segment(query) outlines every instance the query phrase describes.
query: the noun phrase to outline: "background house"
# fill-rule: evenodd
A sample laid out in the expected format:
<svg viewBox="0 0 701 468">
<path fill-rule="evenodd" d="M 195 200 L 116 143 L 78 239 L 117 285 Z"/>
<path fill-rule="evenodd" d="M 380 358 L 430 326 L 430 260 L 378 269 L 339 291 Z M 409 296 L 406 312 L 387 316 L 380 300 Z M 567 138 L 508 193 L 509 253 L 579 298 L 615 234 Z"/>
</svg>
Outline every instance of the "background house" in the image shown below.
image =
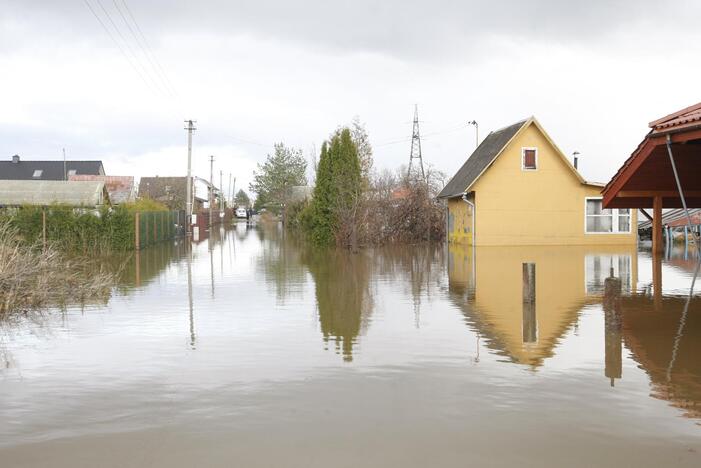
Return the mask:
<svg viewBox="0 0 701 468">
<path fill-rule="evenodd" d="M 68 180 L 75 181 L 96 181 L 103 182 L 109 195 L 111 205 L 119 205 L 125 203 L 133 202 L 136 197 L 136 193 L 133 176 L 116 176 L 94 175 L 71 175 Z"/>
<path fill-rule="evenodd" d="M 109 203 L 109 197 L 104 182 L 98 181 L 37 181 L 13 180 L 0 182 L 0 207 L 14 207 L 27 205 L 46 206 L 57 204 L 78 207 L 96 207 Z"/>
<path fill-rule="evenodd" d="M 80 175 L 86 175 L 105 176 L 105 171 L 102 162 L 98 160 L 80 161 L 44 160 L 31 160 L 25 161 L 20 159 L 20 156 L 16 155 L 9 160 L 0 161 L 0 179 L 5 180 L 43 180 L 64 181 L 68 180 L 71 176 Z"/>
<path fill-rule="evenodd" d="M 187 183 L 187 177 L 157 177 L 142 177 L 139 184 L 138 195 L 139 198 L 149 198 L 163 204 L 172 210 L 185 210 L 186 205 Z M 194 197 L 193 212 L 197 212 L 204 208 L 205 202 L 207 202 L 206 191 L 204 197 L 198 193 L 203 191 L 196 188 L 196 181 L 200 179 L 193 178 L 192 185 Z"/>
<path fill-rule="evenodd" d="M 489 134 L 439 194 L 439 198 L 447 199 L 448 209 L 448 241 L 479 245 L 542 245 L 637 244 L 637 214 L 627 209 L 603 210 L 601 191 L 604 185 L 585 181 L 536 120 L 532 117 Z"/>
</svg>

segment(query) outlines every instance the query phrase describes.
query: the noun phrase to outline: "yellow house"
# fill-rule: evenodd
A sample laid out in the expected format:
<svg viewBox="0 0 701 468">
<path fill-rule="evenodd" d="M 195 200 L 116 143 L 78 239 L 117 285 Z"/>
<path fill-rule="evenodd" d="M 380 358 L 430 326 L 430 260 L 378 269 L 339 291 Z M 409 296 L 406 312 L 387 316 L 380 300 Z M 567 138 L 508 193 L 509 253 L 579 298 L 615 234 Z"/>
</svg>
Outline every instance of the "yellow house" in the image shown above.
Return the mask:
<svg viewBox="0 0 701 468">
<path fill-rule="evenodd" d="M 489 134 L 439 194 L 439 198 L 446 199 L 448 207 L 448 241 L 453 242 L 485 246 L 514 245 L 635 245 L 637 241 L 637 214 L 627 209 L 603 210 L 601 191 L 604 185 L 585 181 L 568 159 L 550 138 L 535 118 L 531 117 Z"/>
</svg>

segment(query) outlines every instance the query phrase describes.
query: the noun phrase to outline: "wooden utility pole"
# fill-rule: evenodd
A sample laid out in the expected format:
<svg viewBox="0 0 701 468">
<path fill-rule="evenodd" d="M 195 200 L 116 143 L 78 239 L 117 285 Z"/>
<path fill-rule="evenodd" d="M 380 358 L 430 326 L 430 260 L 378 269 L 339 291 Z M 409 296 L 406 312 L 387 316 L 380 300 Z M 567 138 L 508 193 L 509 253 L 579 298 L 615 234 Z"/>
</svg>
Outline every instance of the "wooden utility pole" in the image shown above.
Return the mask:
<svg viewBox="0 0 701 468">
<path fill-rule="evenodd" d="M 229 194 L 227 206 L 233 206 L 233 196 L 231 191 L 232 187 L 232 174 L 230 171 L 229 178 L 229 187 L 228 192 Z"/>
<path fill-rule="evenodd" d="M 210 157 L 210 176 L 209 199 L 209 225 L 211 230 L 213 222 L 213 194 L 214 190 L 213 179 L 213 167 L 214 157 L 212 154 Z"/>
<path fill-rule="evenodd" d="M 192 193 L 193 189 L 192 184 L 192 172 L 191 168 L 192 150 L 192 134 L 195 129 L 193 120 L 186 121 L 187 126 L 185 128 L 188 132 L 188 156 L 187 169 L 186 192 L 186 216 L 187 232 L 189 236 L 191 233 L 192 203 Z"/>
<path fill-rule="evenodd" d="M 222 212 L 223 210 L 224 205 L 223 200 L 224 193 L 223 192 L 223 172 L 224 171 L 220 170 L 220 184 L 219 191 L 220 189 L 219 200 L 219 211 Z"/>
</svg>

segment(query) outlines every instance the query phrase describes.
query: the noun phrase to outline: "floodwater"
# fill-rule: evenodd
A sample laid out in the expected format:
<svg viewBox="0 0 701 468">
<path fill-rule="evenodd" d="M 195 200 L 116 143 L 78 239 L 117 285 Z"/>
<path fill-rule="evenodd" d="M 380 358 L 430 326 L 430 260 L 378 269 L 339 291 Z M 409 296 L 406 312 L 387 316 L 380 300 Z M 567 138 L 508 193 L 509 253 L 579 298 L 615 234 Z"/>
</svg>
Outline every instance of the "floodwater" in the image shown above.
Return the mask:
<svg viewBox="0 0 701 468">
<path fill-rule="evenodd" d="M 238 467 L 701 466 L 701 294 L 689 292 L 697 263 L 693 253 L 675 252 L 656 267 L 649 253 L 622 248 L 545 247 L 476 249 L 445 245 L 380 248 L 354 254 L 317 251 L 285 237 L 276 229 L 238 227 L 188 247 L 183 241 L 148 249 L 126 262 L 120 285 L 107 298 L 2 323 L 0 327 L 0 467 Z"/>
</svg>

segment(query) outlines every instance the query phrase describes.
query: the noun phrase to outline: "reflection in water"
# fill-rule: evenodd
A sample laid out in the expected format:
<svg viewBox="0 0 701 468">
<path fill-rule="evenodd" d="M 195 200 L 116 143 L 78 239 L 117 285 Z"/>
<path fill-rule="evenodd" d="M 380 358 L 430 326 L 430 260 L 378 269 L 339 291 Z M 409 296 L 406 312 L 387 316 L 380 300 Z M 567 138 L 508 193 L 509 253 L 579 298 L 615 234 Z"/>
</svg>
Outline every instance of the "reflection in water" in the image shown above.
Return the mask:
<svg viewBox="0 0 701 468">
<path fill-rule="evenodd" d="M 604 286 L 604 298 L 603 302 L 604 316 L 605 360 L 605 376 L 609 378 L 612 387 L 615 383 L 615 379 L 620 379 L 622 376 L 622 345 L 621 324 L 620 305 L 623 280 L 619 277 L 614 276 L 616 271 L 611 266 L 610 271 L 610 276 L 605 279 Z"/>
<path fill-rule="evenodd" d="M 339 250 L 328 250 L 308 248 L 302 253 L 302 260 L 307 267 L 314 280 L 318 316 L 324 341 L 334 340 L 337 353 L 342 352 L 344 361 L 353 361 L 353 347 L 359 334 L 368 326 L 372 303 L 370 291 L 370 257 L 364 252 L 357 254 Z"/>
<path fill-rule="evenodd" d="M 241 226 L 196 243 L 172 242 L 145 249 L 127 260 L 120 284 L 106 307 L 72 308 L 43 315 L 44 323 L 7 323 L 0 341 L 0 466 L 97 466 L 119 446 L 122 465 L 142 465 L 154 445 L 165 444 L 160 453 L 174 456 L 166 466 L 217 466 L 243 456 L 242 466 L 328 466 L 335 463 L 363 466 L 426 466 L 426 447 L 433 463 L 440 466 L 489 465 L 513 466 L 546 453 L 555 458 L 551 466 L 594 465 L 642 465 L 661 466 L 681 453 L 692 467 L 700 432 L 684 415 L 701 420 L 701 296 L 687 294 L 693 267 L 673 258 L 660 266 L 667 288 L 656 306 L 653 262 L 646 253 L 617 249 L 574 247 L 472 248 L 421 245 L 371 249 L 357 254 L 309 248 L 272 225 L 249 231 Z M 180 459 L 182 446 L 191 447 L 203 460 Z M 309 440 L 315 440 L 313 457 L 318 463 L 310 463 Z M 511 459 L 503 447 L 519 447 Z M 219 454 L 225 462 L 212 462 L 210 454 Z M 339 456 L 338 439 L 348 445 Z M 30 461 L 39 453 L 45 463 Z"/>
<path fill-rule="evenodd" d="M 622 315 L 622 332 L 626 346 L 631 352 L 633 357 L 648 374 L 652 382 L 653 396 L 670 402 L 673 406 L 683 409 L 688 417 L 701 418 L 701 330 L 701 298 L 666 297 L 663 300 L 664 310 L 657 310 L 645 296 L 623 297 L 621 301 Z M 688 303 L 688 309 L 697 312 L 687 315 L 684 336 L 677 335 Z M 677 343 L 677 336 L 683 338 Z"/>
<path fill-rule="evenodd" d="M 188 294 L 189 323 L 190 331 L 190 348 L 194 350 L 196 340 L 194 318 L 193 296 L 192 273 L 192 246 L 190 243 L 188 246 L 187 263 L 187 272 Z"/>
<path fill-rule="evenodd" d="M 628 291 L 636 281 L 636 255 L 634 250 L 578 247 L 479 247 L 475 249 L 459 245 L 450 245 L 448 270 L 450 297 L 462 310 L 469 325 L 486 338 L 488 346 L 513 361 L 535 367 L 541 366 L 545 358 L 553 356 L 555 347 L 570 327 L 576 324 L 579 312 L 584 306 L 598 303 L 604 290 L 606 278 L 612 272 L 624 279 Z"/>
</svg>

